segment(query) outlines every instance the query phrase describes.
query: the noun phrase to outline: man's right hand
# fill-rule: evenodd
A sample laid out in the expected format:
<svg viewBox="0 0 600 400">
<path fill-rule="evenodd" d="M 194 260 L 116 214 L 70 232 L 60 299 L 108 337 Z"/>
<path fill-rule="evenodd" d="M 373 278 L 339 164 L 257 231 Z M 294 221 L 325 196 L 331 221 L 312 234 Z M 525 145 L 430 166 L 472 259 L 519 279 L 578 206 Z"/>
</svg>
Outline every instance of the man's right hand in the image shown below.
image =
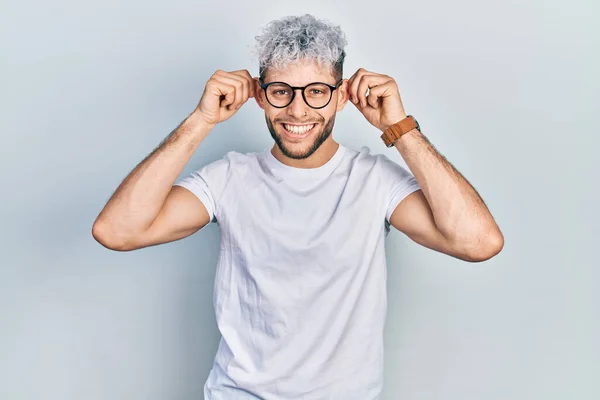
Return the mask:
<svg viewBox="0 0 600 400">
<path fill-rule="evenodd" d="M 235 114 L 240 107 L 250 98 L 255 96 L 256 82 L 251 76 L 247 70 L 243 70 L 228 72 L 217 70 L 208 81 L 200 101 L 195 111 L 198 112 L 209 125 L 215 125 L 228 119 Z"/>
</svg>

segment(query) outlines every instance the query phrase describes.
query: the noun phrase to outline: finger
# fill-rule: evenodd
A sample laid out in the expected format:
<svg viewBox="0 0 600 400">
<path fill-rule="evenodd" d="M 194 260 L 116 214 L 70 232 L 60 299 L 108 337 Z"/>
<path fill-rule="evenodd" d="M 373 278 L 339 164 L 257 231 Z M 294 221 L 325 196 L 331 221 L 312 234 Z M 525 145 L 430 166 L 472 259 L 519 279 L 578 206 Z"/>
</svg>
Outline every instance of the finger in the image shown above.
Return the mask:
<svg viewBox="0 0 600 400">
<path fill-rule="evenodd" d="M 370 106 L 374 108 L 378 108 L 380 103 L 379 99 L 385 97 L 391 88 L 389 82 L 384 84 L 375 86 L 370 88 L 368 98 L 367 96 L 367 101 Z"/>
<path fill-rule="evenodd" d="M 248 84 L 248 95 L 249 97 L 253 97 L 256 95 L 255 90 L 255 86 L 254 79 L 247 70 L 243 70 L 235 71 L 234 73 L 239 76 L 243 78 Z"/>
<path fill-rule="evenodd" d="M 235 99 L 235 88 L 232 86 L 221 82 L 217 80 L 213 77 L 207 83 L 207 89 L 210 93 L 218 98 L 217 103 L 218 107 L 224 107 L 232 104 Z M 225 99 L 221 99 L 222 96 Z"/>
<path fill-rule="evenodd" d="M 367 97 L 367 90 L 369 93 L 369 97 L 371 94 L 371 89 L 372 89 L 378 86 L 384 85 L 389 82 L 390 78 L 386 76 L 377 74 L 368 74 L 363 76 L 359 84 L 358 95 L 361 102 L 362 107 L 366 107 L 369 103 Z M 377 100 L 375 97 L 375 103 Z"/>
<path fill-rule="evenodd" d="M 363 68 L 359 68 L 355 74 L 357 76 L 355 76 L 351 85 L 351 92 L 354 98 L 355 103 L 356 103 L 360 104 L 361 94 L 359 90 L 359 86 L 365 76 L 375 75 L 371 72 Z M 366 94 L 366 90 L 365 88 L 365 92 Z"/>
<path fill-rule="evenodd" d="M 231 79 L 236 79 L 240 81 L 241 85 L 241 95 L 242 99 L 241 100 L 241 104 L 237 105 L 239 109 L 248 99 L 249 97 L 249 92 L 250 88 L 248 83 L 244 78 L 234 74 Z"/>
<path fill-rule="evenodd" d="M 369 90 L 369 94 L 366 99 L 368 105 L 369 105 L 374 108 L 378 108 L 379 104 L 379 99 L 378 92 L 380 92 L 380 86 L 375 86 Z"/>
<path fill-rule="evenodd" d="M 245 101 L 243 98 L 243 85 L 240 79 L 237 79 L 230 76 L 219 75 L 214 78 L 220 82 L 232 86 L 234 89 L 234 101 L 229 105 L 229 109 L 236 109 L 240 107 Z"/>
<path fill-rule="evenodd" d="M 369 88 L 369 86 L 370 76 L 366 75 L 362 75 L 360 79 L 357 83 L 357 85 L 356 96 L 362 108 L 366 107 L 367 103 L 366 95 Z"/>
<path fill-rule="evenodd" d="M 232 85 L 236 88 L 236 99 L 233 105 L 232 103 L 232 108 L 236 109 L 240 107 L 247 101 L 249 89 L 245 80 L 239 76 L 233 73 L 229 72 L 224 72 L 220 71 L 222 72 L 217 76 L 217 79 L 220 79 Z"/>
<path fill-rule="evenodd" d="M 357 82 L 357 87 L 355 96 L 358 100 L 360 104 L 363 108 L 367 106 L 367 100 L 366 98 L 368 90 L 376 85 L 375 81 L 376 81 L 378 75 L 369 74 L 362 74 L 360 78 Z"/>
<path fill-rule="evenodd" d="M 347 90 L 349 98 L 349 100 L 353 103 L 355 103 L 354 97 L 352 91 L 352 85 L 358 72 L 357 70 L 351 77 L 347 79 Z"/>
<path fill-rule="evenodd" d="M 251 93 L 252 89 L 252 85 L 250 81 L 246 75 L 250 75 L 248 73 L 244 74 L 243 71 L 233 71 L 230 76 L 235 79 L 237 79 L 241 81 L 243 85 L 243 89 L 244 102 L 250 97 L 252 97 Z"/>
<path fill-rule="evenodd" d="M 357 70 L 354 74 L 347 79 L 348 83 L 348 88 L 350 88 L 350 87 L 357 75 L 360 70 Z"/>
<path fill-rule="evenodd" d="M 220 100 L 219 107 L 226 107 L 231 105 L 235 100 L 235 87 L 232 85 L 218 80 L 219 77 L 224 75 L 227 73 L 224 71 L 219 69 L 213 74 L 208 82 L 213 89 L 214 94 L 218 94 L 224 98 Z"/>
<path fill-rule="evenodd" d="M 358 99 L 357 94 L 358 90 L 358 86 L 360 82 L 361 76 L 367 72 L 367 71 L 362 68 L 359 68 L 355 73 L 349 80 L 349 86 L 350 96 L 354 104 L 358 103 Z"/>
</svg>

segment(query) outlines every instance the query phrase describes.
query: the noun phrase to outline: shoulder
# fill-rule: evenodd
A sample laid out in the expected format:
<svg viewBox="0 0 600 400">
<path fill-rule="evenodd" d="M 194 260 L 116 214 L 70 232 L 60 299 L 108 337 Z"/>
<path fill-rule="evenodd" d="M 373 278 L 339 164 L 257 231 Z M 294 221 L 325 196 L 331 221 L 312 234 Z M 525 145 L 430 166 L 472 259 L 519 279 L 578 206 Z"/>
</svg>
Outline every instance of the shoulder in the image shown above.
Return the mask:
<svg viewBox="0 0 600 400">
<path fill-rule="evenodd" d="M 221 165 L 232 164 L 238 164 L 240 165 L 245 164 L 249 164 L 255 162 L 258 157 L 260 153 L 254 152 L 250 152 L 244 153 L 236 151 L 229 151 L 224 154 L 221 158 L 209 164 L 208 165 L 217 163 Z"/>
<path fill-rule="evenodd" d="M 370 172 L 394 172 L 394 170 L 398 171 L 398 169 L 404 170 L 405 169 L 386 154 L 373 153 L 369 146 L 363 146 L 357 150 L 346 147 L 346 152 L 347 156 L 355 166 L 368 167 L 373 170 Z"/>
<path fill-rule="evenodd" d="M 351 150 L 348 152 L 352 158 L 353 170 L 358 171 L 362 171 L 363 177 L 366 181 L 372 181 L 386 193 L 392 195 L 403 192 L 412 190 L 419 187 L 419 186 L 410 170 L 402 164 L 403 160 L 399 153 L 383 154 L 373 154 L 368 146 L 363 146 L 358 150 Z"/>
<path fill-rule="evenodd" d="M 253 162 L 260 156 L 261 152 L 244 152 L 246 153 L 235 151 L 229 151 L 222 157 L 232 162 L 241 163 L 248 163 Z"/>
<path fill-rule="evenodd" d="M 363 166 L 368 165 L 372 165 L 376 163 L 378 158 L 378 154 L 373 154 L 371 150 L 368 146 L 363 146 L 358 149 L 351 148 L 344 145 L 345 149 L 345 158 L 349 159 L 353 165 L 359 165 Z"/>
<path fill-rule="evenodd" d="M 218 172 L 225 173 L 240 172 L 246 169 L 245 167 L 256 164 L 260 153 L 243 153 L 236 151 L 229 151 L 222 156 L 223 157 L 217 159 L 202 166 L 200 170 L 204 172 Z"/>
</svg>

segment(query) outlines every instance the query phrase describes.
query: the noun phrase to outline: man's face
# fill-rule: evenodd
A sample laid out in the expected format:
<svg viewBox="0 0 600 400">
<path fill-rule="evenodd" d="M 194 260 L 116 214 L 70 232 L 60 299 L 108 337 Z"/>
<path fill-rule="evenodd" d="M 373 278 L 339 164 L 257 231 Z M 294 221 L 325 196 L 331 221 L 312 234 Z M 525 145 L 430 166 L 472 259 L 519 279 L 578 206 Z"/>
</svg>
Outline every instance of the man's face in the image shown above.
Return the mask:
<svg viewBox="0 0 600 400">
<path fill-rule="evenodd" d="M 331 100 L 327 106 L 319 109 L 311 108 L 304 100 L 301 90 L 296 90 L 294 98 L 291 104 L 284 108 L 278 108 L 271 105 L 266 98 L 265 91 L 258 86 L 256 101 L 265 112 L 265 118 L 271 135 L 284 155 L 294 159 L 305 159 L 312 155 L 325 141 L 330 140 L 336 113 L 342 110 L 348 100 L 347 95 L 347 79 L 332 92 Z M 335 78 L 328 67 L 322 68 L 314 61 L 299 61 L 284 70 L 268 70 L 264 79 L 265 84 L 272 82 L 285 82 L 291 86 L 302 87 L 315 82 L 320 82 L 335 86 L 336 84 Z"/>
</svg>

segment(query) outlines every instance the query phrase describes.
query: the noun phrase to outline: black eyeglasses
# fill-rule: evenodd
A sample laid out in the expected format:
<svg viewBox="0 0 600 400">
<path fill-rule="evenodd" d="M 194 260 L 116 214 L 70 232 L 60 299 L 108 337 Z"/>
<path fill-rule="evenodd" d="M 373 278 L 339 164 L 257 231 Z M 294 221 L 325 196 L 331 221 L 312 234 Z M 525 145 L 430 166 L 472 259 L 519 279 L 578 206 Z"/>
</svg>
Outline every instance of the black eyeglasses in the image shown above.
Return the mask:
<svg viewBox="0 0 600 400">
<path fill-rule="evenodd" d="M 265 91 L 267 100 L 273 107 L 280 108 L 284 108 L 291 104 L 295 98 L 296 90 L 301 90 L 303 99 L 307 105 L 314 109 L 320 109 L 326 107 L 329 103 L 332 97 L 333 91 L 336 90 L 343 81 L 343 79 L 337 82 L 335 86 L 326 83 L 316 82 L 303 87 L 295 87 L 283 82 L 271 82 L 266 84 L 259 78 L 260 87 Z"/>
</svg>

